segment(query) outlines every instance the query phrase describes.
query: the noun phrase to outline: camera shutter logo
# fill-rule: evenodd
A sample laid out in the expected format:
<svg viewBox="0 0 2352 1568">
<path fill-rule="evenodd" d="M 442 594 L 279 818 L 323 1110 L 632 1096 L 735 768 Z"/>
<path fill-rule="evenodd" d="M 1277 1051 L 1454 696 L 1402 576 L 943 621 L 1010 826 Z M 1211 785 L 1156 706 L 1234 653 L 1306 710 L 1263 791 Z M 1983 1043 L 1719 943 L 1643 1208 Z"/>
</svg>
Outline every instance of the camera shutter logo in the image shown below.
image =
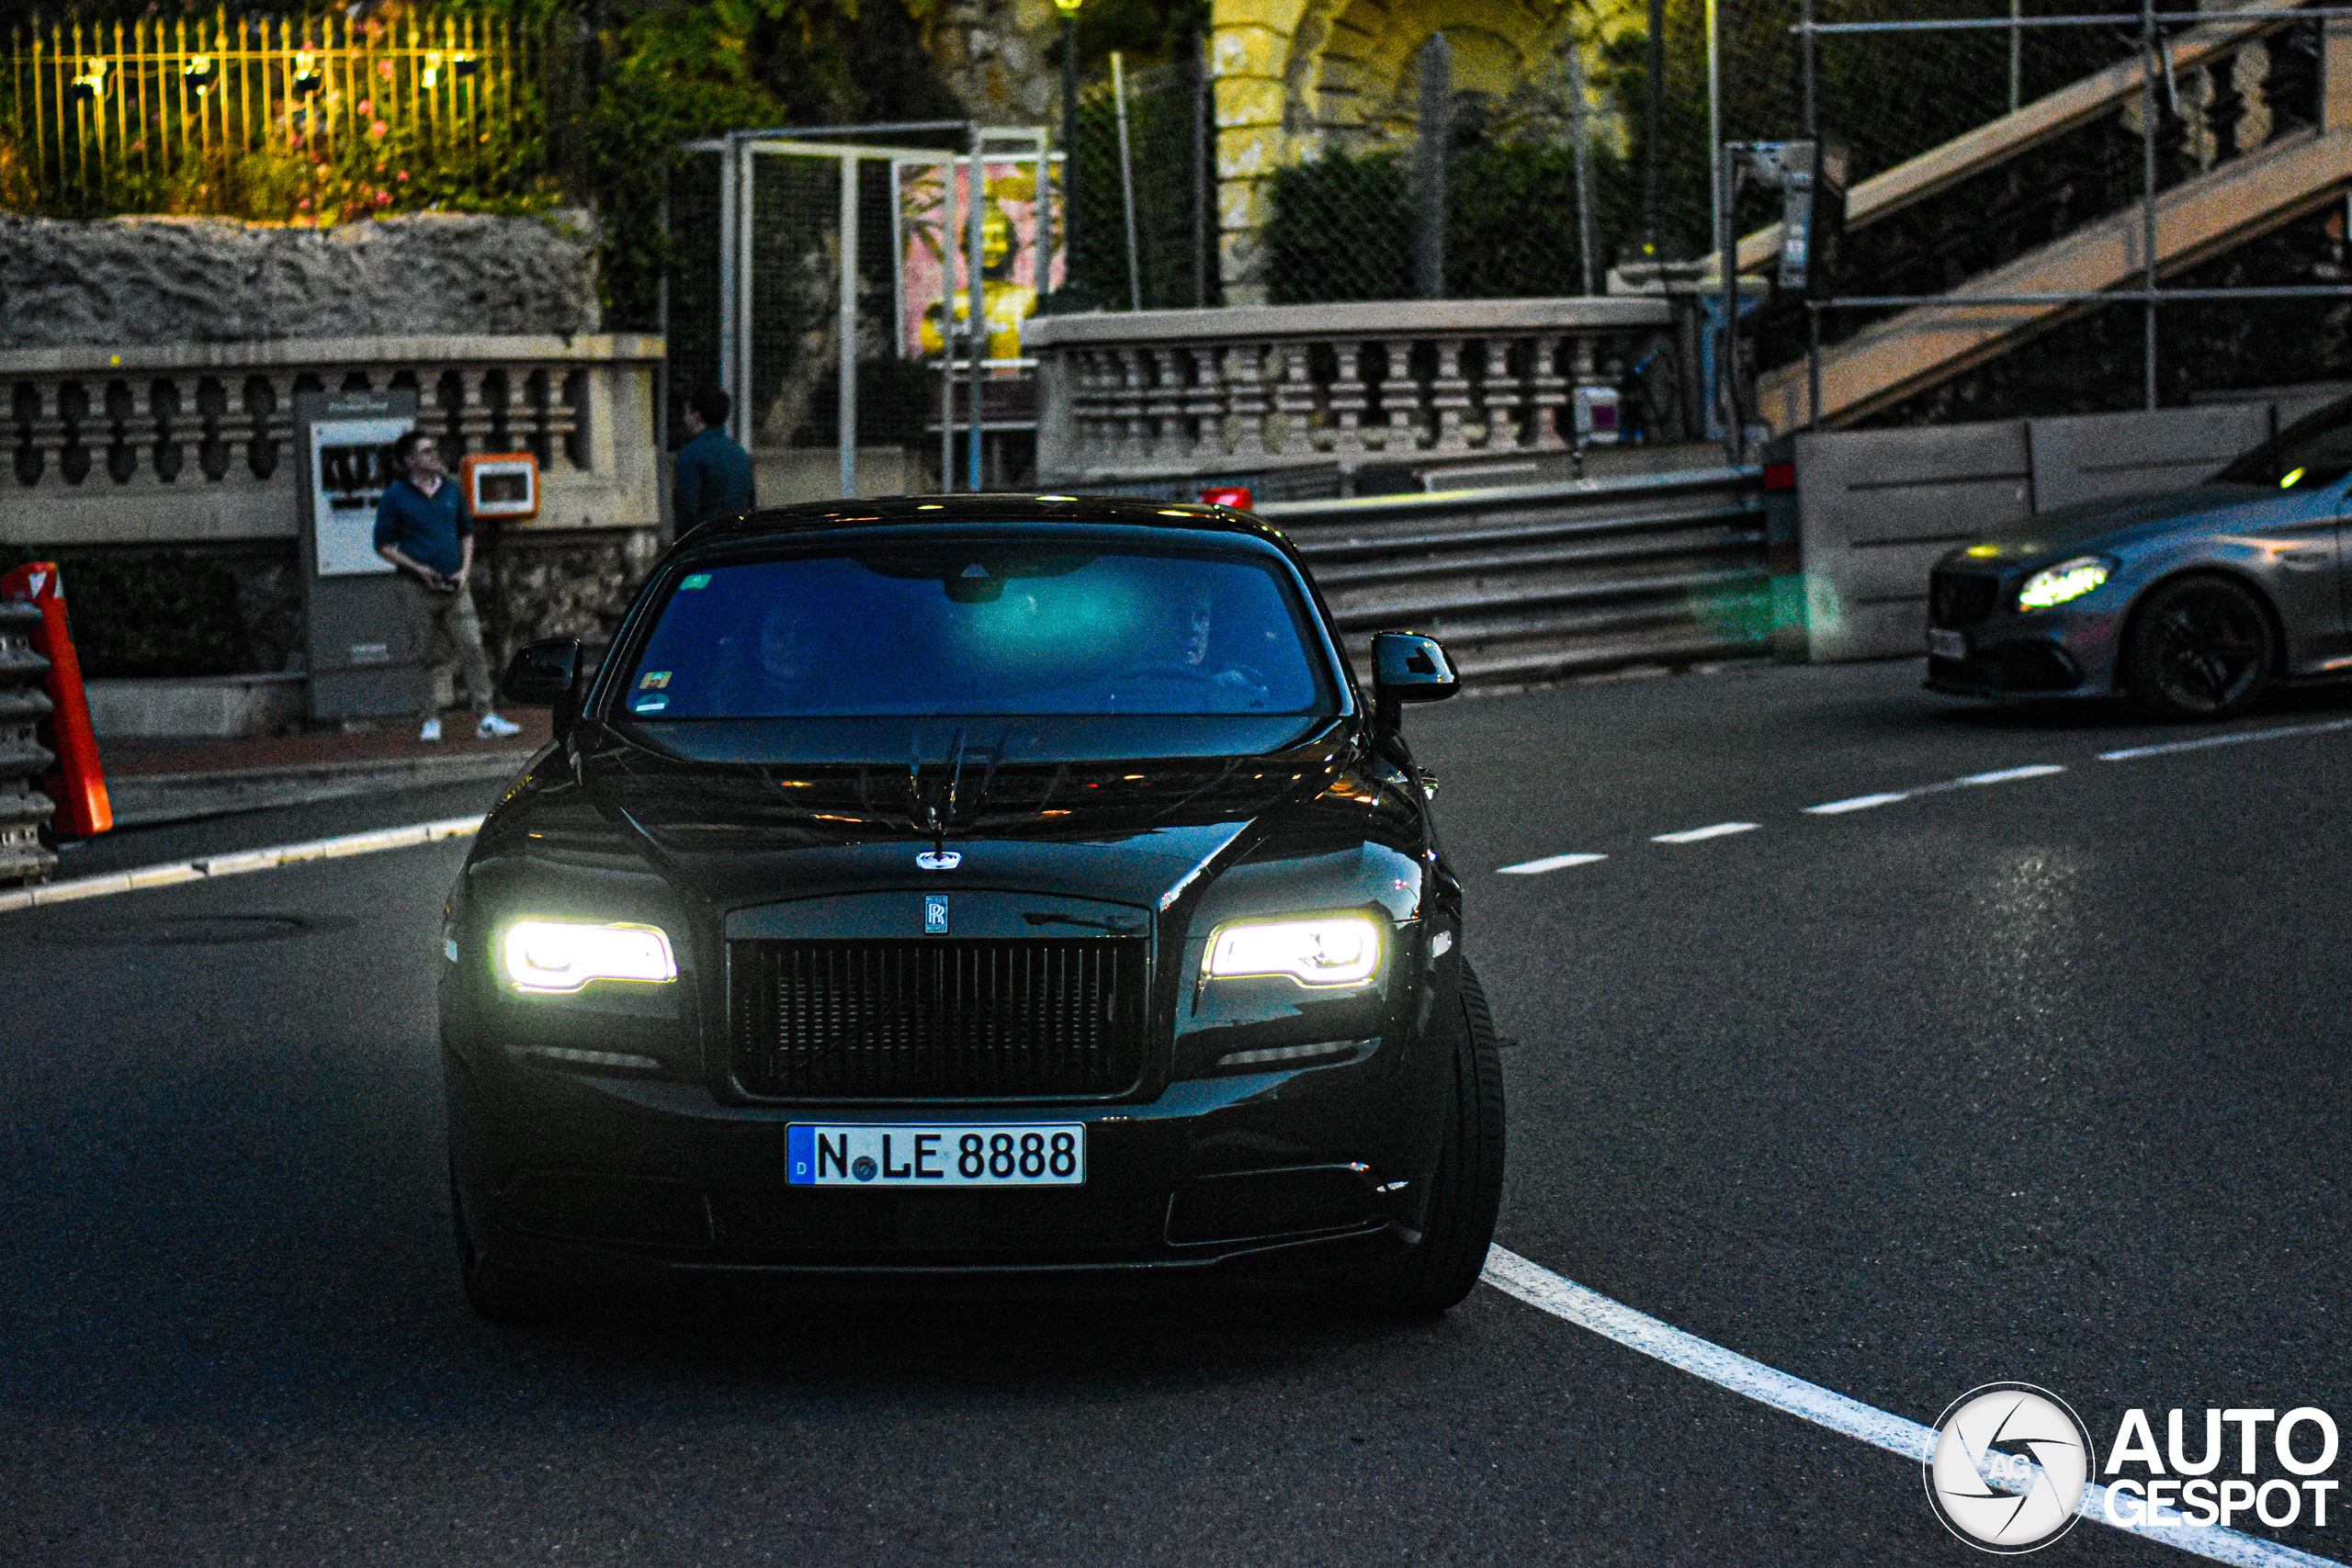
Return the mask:
<svg viewBox="0 0 2352 1568">
<path fill-rule="evenodd" d="M 1949 1406 L 1936 1424 L 1936 1442 L 1922 1469 L 1928 1499 L 1939 1518 L 1962 1540 L 1990 1552 L 2014 1554 L 2036 1551 L 2065 1534 L 2077 1518 L 2094 1457 L 2088 1431 L 2059 1397 L 2032 1384 L 2003 1382 L 1973 1388 Z"/>
</svg>

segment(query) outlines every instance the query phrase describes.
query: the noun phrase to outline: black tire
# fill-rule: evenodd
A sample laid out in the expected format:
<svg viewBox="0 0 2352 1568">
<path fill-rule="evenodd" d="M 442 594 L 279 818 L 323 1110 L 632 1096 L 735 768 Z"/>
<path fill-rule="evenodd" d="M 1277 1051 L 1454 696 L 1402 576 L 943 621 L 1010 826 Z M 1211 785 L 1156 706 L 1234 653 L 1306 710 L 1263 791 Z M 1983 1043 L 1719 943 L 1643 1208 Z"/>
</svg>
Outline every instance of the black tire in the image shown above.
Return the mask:
<svg viewBox="0 0 2352 1568">
<path fill-rule="evenodd" d="M 544 1284 L 537 1278 L 487 1260 L 476 1251 L 469 1233 L 453 1167 L 450 1175 L 450 1201 L 461 1282 L 469 1306 L 482 1320 L 506 1326 L 531 1326 L 544 1322 L 551 1315 L 554 1304 Z"/>
<path fill-rule="evenodd" d="M 2163 716 L 2183 719 L 2216 719 L 2243 712 L 2259 699 L 2278 664 L 2277 640 L 2265 603 L 2254 591 L 2222 576 L 2197 576 L 2168 581 L 2153 590 L 2135 613 L 2124 654 L 2127 686 L 2138 705 Z"/>
<path fill-rule="evenodd" d="M 1392 1317 L 1426 1317 L 1443 1313 L 1464 1298 L 1477 1283 L 1494 1231 L 1500 1201 L 1505 1152 L 1505 1105 L 1496 1033 L 1483 990 L 1465 959 L 1461 965 L 1461 1002 L 1467 1030 L 1457 1054 L 1447 1101 L 1445 1135 L 1430 1191 L 1423 1233 L 1402 1255 L 1362 1274 L 1348 1296 L 1358 1310 Z"/>
</svg>

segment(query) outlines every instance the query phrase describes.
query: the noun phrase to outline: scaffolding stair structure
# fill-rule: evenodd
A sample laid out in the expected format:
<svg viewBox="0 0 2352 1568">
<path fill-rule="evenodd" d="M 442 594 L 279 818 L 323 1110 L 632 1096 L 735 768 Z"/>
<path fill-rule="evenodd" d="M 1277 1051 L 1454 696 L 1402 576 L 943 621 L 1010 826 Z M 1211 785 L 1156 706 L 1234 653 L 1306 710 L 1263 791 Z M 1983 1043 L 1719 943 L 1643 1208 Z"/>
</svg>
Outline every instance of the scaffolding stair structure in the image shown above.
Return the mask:
<svg viewBox="0 0 2352 1568">
<path fill-rule="evenodd" d="M 2003 297 L 2080 294 L 2141 287 L 2147 276 L 2147 213 L 2137 201 L 1968 281 L 1938 303 L 1911 308 L 1821 350 L 1819 426 L 1844 427 L 1984 362 L 2097 305 L 2077 300 L 2019 302 Z M 2328 204 L 2352 187 L 2352 20 L 2330 16 L 2323 25 L 2318 124 L 2285 133 L 2160 193 L 2154 216 L 2158 277 L 2185 270 Z M 2143 91 L 2143 66 L 2136 60 L 2110 67 L 1857 185 L 1848 197 L 1848 230 L 1882 220 L 2121 107 Z M 2291 0 L 2258 0 L 2168 40 L 2175 76 L 2236 50 L 2294 15 Z M 1757 415 L 1782 433 L 1814 424 L 1808 364 L 1802 358 L 1758 377 Z M 1741 271 L 1760 269 L 1778 256 L 1781 232 L 1776 225 L 1744 237 L 1737 249 Z"/>
</svg>

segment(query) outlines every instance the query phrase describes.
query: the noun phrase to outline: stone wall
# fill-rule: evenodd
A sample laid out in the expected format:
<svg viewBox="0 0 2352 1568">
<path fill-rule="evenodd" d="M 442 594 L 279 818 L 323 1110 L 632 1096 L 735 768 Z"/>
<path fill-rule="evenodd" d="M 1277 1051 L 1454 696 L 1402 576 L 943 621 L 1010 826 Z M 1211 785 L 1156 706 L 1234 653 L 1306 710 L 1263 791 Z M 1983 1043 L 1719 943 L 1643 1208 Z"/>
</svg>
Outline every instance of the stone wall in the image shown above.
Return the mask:
<svg viewBox="0 0 2352 1568">
<path fill-rule="evenodd" d="M 599 329 L 593 219 L 570 211 L 542 219 L 428 214 L 317 230 L 209 219 L 136 217 L 93 221 L 53 220 L 0 213 L 0 351 L 67 347 L 462 334 L 570 336 Z"/>
</svg>

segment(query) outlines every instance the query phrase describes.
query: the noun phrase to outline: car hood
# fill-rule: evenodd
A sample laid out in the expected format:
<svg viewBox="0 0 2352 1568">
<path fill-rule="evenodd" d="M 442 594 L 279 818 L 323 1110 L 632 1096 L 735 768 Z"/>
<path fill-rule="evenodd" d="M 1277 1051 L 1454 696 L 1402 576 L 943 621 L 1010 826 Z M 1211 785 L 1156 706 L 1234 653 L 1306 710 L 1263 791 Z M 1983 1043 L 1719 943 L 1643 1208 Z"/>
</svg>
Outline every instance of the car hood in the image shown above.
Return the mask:
<svg viewBox="0 0 2352 1568">
<path fill-rule="evenodd" d="M 2209 484 L 2184 491 L 2075 503 L 1984 531 L 1979 542 L 2002 547 L 1996 564 L 2062 552 L 2125 546 L 2173 531 L 2211 530 L 2242 509 L 2275 499 L 2276 492 L 2257 486 Z M 1956 561 L 1967 559 L 1962 550 L 1946 558 Z"/>
<path fill-rule="evenodd" d="M 1230 750 L 1235 741 L 1266 738 L 1215 723 L 1173 735 L 1188 748 L 1174 756 L 1096 756 L 1114 737 L 1055 734 L 1062 721 L 974 743 L 966 727 L 960 772 L 952 728 L 897 728 L 909 755 L 891 761 L 841 756 L 861 746 L 842 738 L 799 749 L 832 757 L 820 761 L 711 761 L 689 754 L 665 731 L 659 750 L 611 729 L 582 752 L 581 779 L 601 815 L 625 829 L 684 897 L 717 908 L 891 887 L 1020 890 L 1156 908 L 1255 822 L 1288 803 L 1320 795 L 1349 769 L 1356 752 L 1350 727 L 1332 721 L 1287 721 L 1288 743 L 1267 751 Z M 943 847 L 959 858 L 951 870 L 924 869 L 916 856 Z"/>
</svg>

